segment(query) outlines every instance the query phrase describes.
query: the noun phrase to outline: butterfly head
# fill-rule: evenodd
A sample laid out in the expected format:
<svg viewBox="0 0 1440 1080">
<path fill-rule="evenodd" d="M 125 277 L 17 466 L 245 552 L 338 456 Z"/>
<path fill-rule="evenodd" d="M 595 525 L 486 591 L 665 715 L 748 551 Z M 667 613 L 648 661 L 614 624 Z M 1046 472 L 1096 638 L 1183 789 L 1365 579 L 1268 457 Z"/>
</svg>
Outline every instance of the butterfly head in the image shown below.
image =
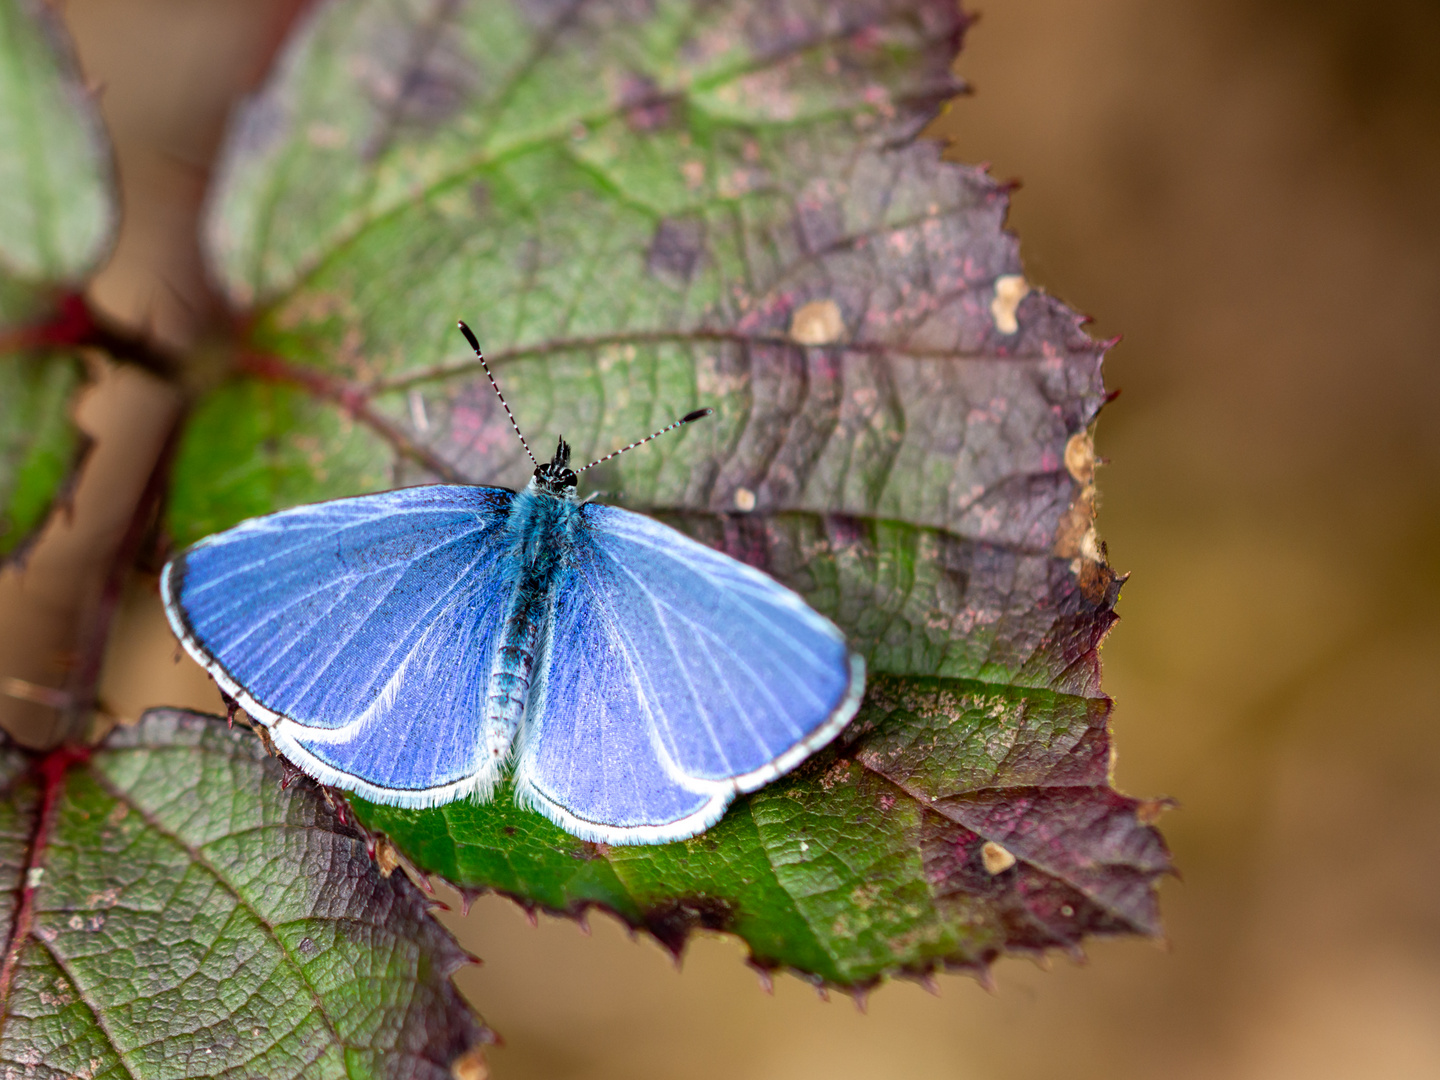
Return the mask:
<svg viewBox="0 0 1440 1080">
<path fill-rule="evenodd" d="M 538 466 L 535 471 L 533 482 L 537 487 L 549 494 L 559 497 L 569 496 L 575 493 L 578 483 L 577 474 L 568 467 L 570 456 L 570 447 L 562 437 L 559 441 L 554 457 L 548 464 Z"/>
</svg>

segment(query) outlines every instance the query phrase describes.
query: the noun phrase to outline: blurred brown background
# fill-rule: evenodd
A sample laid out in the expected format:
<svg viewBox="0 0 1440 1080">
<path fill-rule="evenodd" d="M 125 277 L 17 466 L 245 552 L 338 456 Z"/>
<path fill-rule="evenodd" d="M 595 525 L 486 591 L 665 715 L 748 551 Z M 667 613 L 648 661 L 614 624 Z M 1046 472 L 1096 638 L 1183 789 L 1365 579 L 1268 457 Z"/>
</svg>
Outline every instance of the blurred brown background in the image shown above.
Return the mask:
<svg viewBox="0 0 1440 1080">
<path fill-rule="evenodd" d="M 491 898 L 451 925 L 486 963 L 459 983 L 507 1042 L 491 1056 L 497 1078 L 824 1077 L 1037 1077 L 1440 1077 L 1440 540 L 1440 71 L 1440 7 L 1410 0 L 1090 0 L 988 0 L 958 65 L 976 89 L 937 123 L 960 161 L 990 161 L 997 176 L 1023 178 L 1012 215 L 1031 278 L 1096 317 L 1097 334 L 1126 334 L 1108 362 L 1108 384 L 1124 392 L 1100 420 L 1102 527 L 1115 566 L 1132 572 L 1105 655 L 1123 790 L 1181 800 L 1163 824 L 1185 878 L 1162 889 L 1170 943 L 1097 942 L 1086 965 L 1002 962 L 993 994 L 962 977 L 944 978 L 938 999 L 907 983 L 882 987 L 863 1014 L 787 978 L 767 997 L 728 938 L 698 940 L 679 974 L 661 951 L 597 915 L 589 937 L 573 924 L 543 919 L 535 930 L 511 904 Z M 256 79 L 296 0 L 70 0 L 66 13 L 116 139 L 127 215 L 120 247 L 93 292 L 109 311 L 183 342 L 205 313 L 192 225 L 228 102 Z M 80 588 L 118 532 L 175 403 L 140 374 L 108 374 L 81 412 L 101 440 L 71 522 L 53 522 L 26 575 L 0 578 L 0 674 L 58 686 Z M 130 716 L 155 703 L 216 706 L 214 690 L 192 664 L 177 665 L 149 580 L 131 582 L 109 654 L 103 694 L 113 712 Z M 45 706 L 0 698 L 7 723 L 45 727 Z"/>
</svg>

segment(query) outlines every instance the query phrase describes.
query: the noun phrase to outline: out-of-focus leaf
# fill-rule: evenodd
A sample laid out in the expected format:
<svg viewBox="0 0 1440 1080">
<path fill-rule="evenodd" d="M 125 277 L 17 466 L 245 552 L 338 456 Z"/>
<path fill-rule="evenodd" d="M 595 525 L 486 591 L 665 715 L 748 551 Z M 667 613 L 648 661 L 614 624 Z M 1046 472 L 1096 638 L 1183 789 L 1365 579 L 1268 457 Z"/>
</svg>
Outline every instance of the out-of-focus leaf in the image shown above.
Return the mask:
<svg viewBox="0 0 1440 1080">
<path fill-rule="evenodd" d="M 73 474 L 86 442 L 69 415 L 83 372 L 75 356 L 47 349 L 54 337 L 37 330 L 38 325 L 63 316 L 57 303 L 65 291 L 76 289 L 110 247 L 116 214 L 108 150 L 93 103 L 80 83 L 68 45 L 55 16 L 41 0 L 0 0 L 0 237 L 0 559 L 13 555 L 39 526 Z"/>
<path fill-rule="evenodd" d="M 37 531 L 57 497 L 62 497 L 88 442 L 70 417 L 73 400 L 84 379 L 83 368 L 74 357 L 42 358 L 36 355 L 0 355 L 0 560 L 13 556 Z"/>
<path fill-rule="evenodd" d="M 424 899 L 402 874 L 382 878 L 354 827 L 342 825 L 307 780 L 281 790 L 282 768 L 247 734 L 226 731 L 222 721 L 172 710 L 154 710 L 133 729 L 120 729 L 84 760 L 62 751 L 37 759 L 9 745 L 0 748 L 0 938 L 6 945 L 0 972 L 0 1072 L 7 1076 L 164 1077 L 451 1077 L 451 1062 L 475 1055 L 490 1036 L 456 993 L 449 975 L 467 959 L 427 912 Z"/>
<path fill-rule="evenodd" d="M 522 485 L 531 469 L 453 322 L 466 316 L 491 352 L 521 422 L 542 452 L 563 432 L 578 454 L 598 456 L 703 403 L 718 415 L 587 475 L 634 507 L 844 512 L 927 524 L 979 538 L 1043 549 L 1075 486 L 1059 458 L 1069 437 L 1084 428 L 1101 404 L 1100 347 L 1079 331 L 1074 314 L 1036 292 L 996 320 L 997 284 L 1019 279 L 1017 245 L 1001 228 L 1006 193 L 982 173 L 940 161 L 938 146 L 911 137 L 959 85 L 949 70 L 964 23 L 951 0 L 886 3 L 748 5 L 431 3 L 406 11 L 378 2 L 321 5 L 290 48 L 272 85 L 247 109 L 230 142 L 208 236 L 217 274 L 236 303 L 260 305 L 253 343 L 276 361 L 261 373 L 328 396 L 365 431 L 320 450 L 310 422 L 250 441 L 282 499 L 234 505 L 231 520 L 283 504 L 285 494 L 345 495 L 386 456 L 394 483 L 436 475 Z M 176 539 L 196 540 L 201 528 L 185 514 L 222 460 L 242 449 L 222 424 L 194 424 L 177 469 Z M 247 398 L 229 389 L 206 416 L 234 415 Z"/>
<path fill-rule="evenodd" d="M 418 863 L 471 890 L 494 888 L 555 911 L 600 904 L 680 949 L 691 926 L 722 926 L 747 940 L 757 960 L 853 987 L 887 972 L 980 965 L 1004 949 L 1074 945 L 1085 933 L 1156 932 L 1154 882 L 1169 860 L 1141 805 L 1108 787 L 1108 699 L 1100 692 L 1098 652 L 1119 589 L 1094 532 L 1090 427 L 1105 399 L 1099 345 L 1065 306 L 1025 285 L 1014 239 L 1002 229 L 1007 193 L 981 171 L 949 163 L 916 134 L 959 85 L 949 70 L 966 21 L 951 0 L 844 0 L 826 3 L 430 3 L 403 9 L 376 1 L 319 5 L 233 133 L 209 228 L 212 262 L 233 303 L 252 308 L 252 339 L 234 378 L 205 402 L 180 451 L 170 528 L 181 541 L 293 503 L 437 477 L 521 486 L 532 469 L 453 321 L 466 317 L 488 349 L 522 426 L 542 453 L 563 432 L 581 458 L 601 455 L 700 405 L 717 415 L 584 475 L 612 501 L 655 514 L 786 581 L 847 631 L 873 673 L 863 710 L 839 746 L 736 806 L 719 825 L 685 844 L 610 850 L 577 841 L 499 797 L 422 812 L 357 807 Z"/>
<path fill-rule="evenodd" d="M 0 5 L 0 165 L 0 189 L 7 194 L 0 202 L 0 306 L 8 320 L 17 317 L 10 292 L 27 287 L 36 289 L 82 280 L 109 248 L 116 216 L 108 147 L 92 99 L 80 81 L 67 40 L 52 10 L 41 0 L 5 0 Z"/>
</svg>

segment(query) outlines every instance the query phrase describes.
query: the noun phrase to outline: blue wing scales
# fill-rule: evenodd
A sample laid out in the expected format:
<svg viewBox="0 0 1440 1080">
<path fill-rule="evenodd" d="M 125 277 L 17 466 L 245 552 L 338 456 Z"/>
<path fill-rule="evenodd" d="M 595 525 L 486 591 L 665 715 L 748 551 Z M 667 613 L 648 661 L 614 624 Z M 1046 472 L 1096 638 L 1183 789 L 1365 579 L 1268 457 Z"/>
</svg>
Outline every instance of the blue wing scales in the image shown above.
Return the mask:
<svg viewBox="0 0 1440 1080">
<path fill-rule="evenodd" d="M 503 570 L 504 527 L 515 495 L 500 489 L 430 486 L 305 506 L 245 523 L 199 544 L 169 564 L 161 581 L 168 617 L 185 647 L 271 734 L 280 750 L 320 781 L 355 791 L 373 800 L 412 806 L 433 805 L 469 791 L 485 792 L 498 779 L 493 763 L 482 760 L 478 734 L 489 664 L 513 582 Z"/>
<path fill-rule="evenodd" d="M 722 814 L 729 797 L 687 782 L 671 770 L 647 722 L 642 690 L 630 668 L 614 628 L 594 605 L 594 597 L 566 580 L 556 596 L 541 674 L 528 701 L 515 775 L 517 801 L 545 814 L 568 831 L 583 838 L 614 843 L 647 843 L 671 839 L 675 822 L 691 822 L 688 835 L 702 830 Z"/>
</svg>

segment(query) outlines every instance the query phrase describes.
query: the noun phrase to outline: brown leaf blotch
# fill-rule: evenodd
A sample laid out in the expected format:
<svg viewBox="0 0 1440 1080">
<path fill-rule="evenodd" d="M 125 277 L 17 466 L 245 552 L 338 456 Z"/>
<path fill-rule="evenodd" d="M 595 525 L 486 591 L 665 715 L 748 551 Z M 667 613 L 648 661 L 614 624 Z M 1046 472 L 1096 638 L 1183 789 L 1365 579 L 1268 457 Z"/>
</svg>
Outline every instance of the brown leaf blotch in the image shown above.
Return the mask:
<svg viewBox="0 0 1440 1080">
<path fill-rule="evenodd" d="M 1084 486 L 1079 489 L 1057 526 L 1054 544 L 1052 549 L 1057 558 L 1072 559 L 1088 554 L 1097 547 L 1093 534 L 1094 508 L 1094 486 Z"/>
<path fill-rule="evenodd" d="M 374 844 L 374 859 L 381 876 L 386 878 L 390 877 L 400 864 L 399 852 L 390 840 L 383 836 L 378 836 Z"/>
<path fill-rule="evenodd" d="M 1077 581 L 1081 592 L 1089 604 L 1098 606 L 1106 602 L 1112 584 L 1115 580 L 1116 575 L 1105 563 L 1086 558 L 1082 558 Z"/>
<path fill-rule="evenodd" d="M 705 228 L 702 222 L 693 218 L 665 218 L 658 224 L 647 253 L 646 266 L 650 274 L 680 285 L 688 284 L 701 264 L 705 251 Z"/>
<path fill-rule="evenodd" d="M 720 898 L 705 896 L 692 896 L 666 901 L 645 914 L 645 928 L 676 957 L 680 955 L 691 932 L 698 928 L 720 931 L 728 930 L 734 921 L 737 907 L 731 902 Z"/>
<path fill-rule="evenodd" d="M 628 74 L 620 81 L 618 103 L 624 115 L 627 126 L 634 132 L 646 133 L 669 126 L 674 118 L 674 103 L 663 94 L 655 81 L 644 74 Z"/>
</svg>

